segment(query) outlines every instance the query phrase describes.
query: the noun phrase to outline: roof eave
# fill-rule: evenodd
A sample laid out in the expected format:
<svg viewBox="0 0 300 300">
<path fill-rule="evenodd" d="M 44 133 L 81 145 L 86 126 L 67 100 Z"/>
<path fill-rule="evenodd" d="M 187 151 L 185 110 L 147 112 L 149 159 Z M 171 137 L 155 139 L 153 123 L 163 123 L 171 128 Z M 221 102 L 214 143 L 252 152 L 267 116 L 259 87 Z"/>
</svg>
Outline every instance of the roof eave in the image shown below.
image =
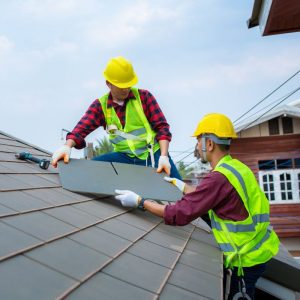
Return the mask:
<svg viewBox="0 0 300 300">
<path fill-rule="evenodd" d="M 262 0 L 255 0 L 254 3 L 251 17 L 247 20 L 247 25 L 249 29 L 255 27 L 259 25 L 259 17 L 261 9 L 262 4 Z"/>
</svg>

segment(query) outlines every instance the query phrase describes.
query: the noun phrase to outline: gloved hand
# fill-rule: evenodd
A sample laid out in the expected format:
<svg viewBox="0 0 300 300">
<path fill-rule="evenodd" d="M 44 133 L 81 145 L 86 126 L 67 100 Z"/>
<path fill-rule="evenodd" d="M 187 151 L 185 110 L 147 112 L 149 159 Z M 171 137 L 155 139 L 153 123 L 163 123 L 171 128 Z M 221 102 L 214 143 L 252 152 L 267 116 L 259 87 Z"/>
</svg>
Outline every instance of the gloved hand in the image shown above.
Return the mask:
<svg viewBox="0 0 300 300">
<path fill-rule="evenodd" d="M 71 147 L 67 146 L 68 145 L 63 145 L 57 150 L 53 153 L 52 160 L 52 166 L 56 168 L 57 167 L 57 163 L 58 161 L 63 159 L 65 163 L 68 163 L 69 161 L 70 156 L 71 152 Z"/>
<path fill-rule="evenodd" d="M 176 178 L 166 177 L 164 177 L 164 180 L 171 183 L 177 187 L 180 191 L 184 193 L 186 184 L 182 181 Z"/>
<path fill-rule="evenodd" d="M 128 207 L 130 207 L 137 208 L 142 198 L 138 195 L 132 191 L 128 190 L 115 190 L 115 193 L 120 194 L 114 197 L 120 201 L 123 206 Z"/>
<path fill-rule="evenodd" d="M 169 161 L 169 157 L 167 156 L 160 156 L 159 160 L 158 165 L 157 173 L 161 173 L 164 170 L 169 176 L 170 174 L 171 166 Z"/>
</svg>

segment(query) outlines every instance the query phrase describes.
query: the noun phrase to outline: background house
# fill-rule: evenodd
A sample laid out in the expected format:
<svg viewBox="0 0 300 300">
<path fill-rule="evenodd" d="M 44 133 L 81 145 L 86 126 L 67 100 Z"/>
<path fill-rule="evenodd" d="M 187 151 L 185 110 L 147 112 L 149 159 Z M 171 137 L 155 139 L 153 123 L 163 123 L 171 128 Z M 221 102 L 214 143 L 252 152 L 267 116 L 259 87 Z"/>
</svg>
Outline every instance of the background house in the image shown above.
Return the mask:
<svg viewBox="0 0 300 300">
<path fill-rule="evenodd" d="M 289 104 L 280 106 L 259 118 L 256 115 L 240 123 L 235 127 L 239 138 L 232 141 L 231 152 L 233 156 L 241 160 L 251 168 L 255 174 L 261 187 L 270 201 L 271 207 L 271 222 L 282 241 L 295 256 L 300 256 L 300 159 L 300 99 Z"/>
</svg>

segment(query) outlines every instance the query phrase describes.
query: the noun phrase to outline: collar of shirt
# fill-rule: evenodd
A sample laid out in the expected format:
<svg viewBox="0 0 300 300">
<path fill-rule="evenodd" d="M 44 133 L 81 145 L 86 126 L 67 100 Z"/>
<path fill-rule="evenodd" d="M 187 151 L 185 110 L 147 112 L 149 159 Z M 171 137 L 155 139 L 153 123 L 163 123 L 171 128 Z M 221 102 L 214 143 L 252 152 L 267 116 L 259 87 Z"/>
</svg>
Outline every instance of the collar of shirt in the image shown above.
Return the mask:
<svg viewBox="0 0 300 300">
<path fill-rule="evenodd" d="M 110 91 L 109 94 L 107 102 L 107 106 L 108 108 L 111 107 L 116 107 L 118 104 L 114 102 L 113 101 L 112 95 Z M 125 105 L 126 103 L 129 99 L 136 99 L 132 91 L 130 91 L 127 98 L 124 101 Z"/>
</svg>

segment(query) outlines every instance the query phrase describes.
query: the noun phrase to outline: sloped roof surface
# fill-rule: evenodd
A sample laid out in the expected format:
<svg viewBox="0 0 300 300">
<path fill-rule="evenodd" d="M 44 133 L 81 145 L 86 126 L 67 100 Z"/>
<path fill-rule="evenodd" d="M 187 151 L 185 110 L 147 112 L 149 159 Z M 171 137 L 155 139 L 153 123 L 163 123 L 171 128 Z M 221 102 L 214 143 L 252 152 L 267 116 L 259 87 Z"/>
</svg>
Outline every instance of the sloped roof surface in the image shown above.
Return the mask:
<svg viewBox="0 0 300 300">
<path fill-rule="evenodd" d="M 47 170 L 40 169 L 36 164 L 15 159 L 15 152 L 28 151 L 40 158 L 49 158 L 49 153 L 19 140 L 0 131 L 0 299 L 111 299 L 187 299 L 220 299 L 222 291 L 222 255 L 215 243 L 212 235 L 193 225 L 181 227 L 166 226 L 161 219 L 144 212 L 124 208 L 113 198 L 100 198 L 94 195 L 85 195 L 68 192 L 61 187 L 57 170 L 51 167 Z"/>
</svg>

